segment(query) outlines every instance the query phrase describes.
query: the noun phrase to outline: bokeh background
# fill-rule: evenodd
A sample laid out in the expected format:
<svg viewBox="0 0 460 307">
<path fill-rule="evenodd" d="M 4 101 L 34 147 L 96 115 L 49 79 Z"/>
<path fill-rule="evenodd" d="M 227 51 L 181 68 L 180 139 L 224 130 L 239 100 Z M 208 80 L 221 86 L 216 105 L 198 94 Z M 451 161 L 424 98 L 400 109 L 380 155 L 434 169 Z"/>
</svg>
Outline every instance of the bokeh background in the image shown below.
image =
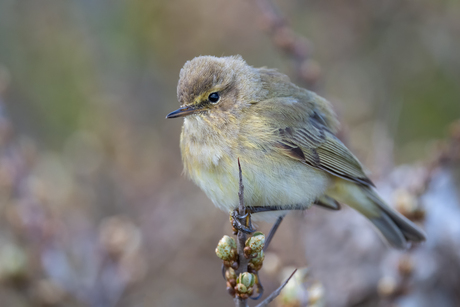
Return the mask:
<svg viewBox="0 0 460 307">
<path fill-rule="evenodd" d="M 273 242 L 261 275 L 267 293 L 279 285 L 283 269 L 290 267 L 304 268 L 298 287 L 273 306 L 460 306 L 460 253 L 459 156 L 460 130 L 455 122 L 460 118 L 460 1 L 336 1 L 332 0 L 276 1 L 278 15 L 285 17 L 279 33 L 273 33 L 273 22 L 264 10 L 265 1 L 215 1 L 89 0 L 73 1 L 51 0 L 0 0 L 0 306 L 234 306 L 220 274 L 220 261 L 213 252 L 220 237 L 231 232 L 227 214 L 217 210 L 198 188 L 183 177 L 179 146 L 181 120 L 165 120 L 165 115 L 178 107 L 176 88 L 179 72 L 185 62 L 198 55 L 241 55 L 250 65 L 277 68 L 298 84 L 308 86 L 333 102 L 343 126 L 341 137 L 368 168 L 386 200 L 427 229 L 428 242 L 405 253 L 387 249 L 369 223 L 347 208 L 335 213 L 318 208 L 289 215 Z M 303 75 L 298 72 L 299 57 L 285 51 L 285 37 L 293 35 L 303 48 Z M 266 232 L 271 225 L 260 223 L 260 228 Z"/>
</svg>

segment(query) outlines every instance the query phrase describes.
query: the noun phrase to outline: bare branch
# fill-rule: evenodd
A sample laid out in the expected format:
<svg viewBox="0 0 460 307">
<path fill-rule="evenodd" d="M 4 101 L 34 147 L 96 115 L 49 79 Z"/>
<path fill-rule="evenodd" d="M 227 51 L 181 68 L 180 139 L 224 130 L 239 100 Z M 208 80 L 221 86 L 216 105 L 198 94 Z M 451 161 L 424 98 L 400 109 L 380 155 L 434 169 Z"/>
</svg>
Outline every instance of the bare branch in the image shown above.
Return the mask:
<svg viewBox="0 0 460 307">
<path fill-rule="evenodd" d="M 247 272 L 248 268 L 249 259 L 245 258 L 244 251 L 246 239 L 246 234 L 240 230 L 237 235 L 237 247 L 239 263 L 238 269 L 236 271 L 237 276 L 242 273 Z M 239 176 L 239 215 L 244 217 L 246 210 L 244 203 L 244 187 L 242 179 L 242 172 L 240 162 L 238 158 Z M 234 300 L 236 307 L 247 307 L 247 299 L 243 299 L 237 295 Z M 247 220 L 246 218 L 242 218 L 240 221 L 243 225 L 248 226 L 246 222 Z"/>
<path fill-rule="evenodd" d="M 242 179 L 242 171 L 240 161 L 238 157 L 239 178 L 239 194 L 238 192 L 239 198 L 239 213 L 242 217 L 245 213 L 244 196 L 244 187 Z"/>
<path fill-rule="evenodd" d="M 293 272 L 280 287 L 270 294 L 266 299 L 256 306 L 257 307 L 261 307 L 266 306 L 271 302 L 279 295 L 282 290 L 293 276 L 297 271 L 297 269 L 296 268 Z"/>
</svg>

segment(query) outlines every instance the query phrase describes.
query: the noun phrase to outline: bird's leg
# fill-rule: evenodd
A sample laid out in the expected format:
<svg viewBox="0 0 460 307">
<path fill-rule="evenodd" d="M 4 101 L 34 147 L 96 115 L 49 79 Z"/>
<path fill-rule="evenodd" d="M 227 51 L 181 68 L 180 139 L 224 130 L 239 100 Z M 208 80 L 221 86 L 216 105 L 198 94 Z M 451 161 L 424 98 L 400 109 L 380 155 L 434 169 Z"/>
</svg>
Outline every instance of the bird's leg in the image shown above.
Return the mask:
<svg viewBox="0 0 460 307">
<path fill-rule="evenodd" d="M 247 234 L 251 234 L 251 233 L 255 232 L 256 229 L 253 228 L 251 218 L 251 212 L 249 208 L 247 208 L 245 214 L 243 215 L 239 215 L 238 209 L 235 209 L 231 214 L 231 219 L 232 225 L 234 232 L 241 231 Z M 241 222 L 242 219 L 246 219 L 246 226 L 242 223 Z"/>
<path fill-rule="evenodd" d="M 285 214 L 279 216 L 275 223 L 272 227 L 265 241 L 265 244 L 263 249 L 264 251 L 264 253 L 267 249 L 278 228 L 282 221 L 285 215 Z"/>
<path fill-rule="evenodd" d="M 246 207 L 246 213 L 243 215 L 239 215 L 238 209 L 236 209 L 231 213 L 231 217 L 232 225 L 235 233 L 240 230 L 247 234 L 253 233 L 256 229 L 252 228 L 252 223 L 250 215 L 256 213 L 268 212 L 288 210 L 306 210 L 302 207 L 293 207 L 289 208 L 277 206 L 258 206 L 256 207 Z M 272 229 L 273 233 L 272 238 L 284 216 L 284 214 L 280 220 L 276 222 Z M 246 224 L 249 226 L 244 225 L 239 221 L 244 218 L 248 219 Z"/>
</svg>

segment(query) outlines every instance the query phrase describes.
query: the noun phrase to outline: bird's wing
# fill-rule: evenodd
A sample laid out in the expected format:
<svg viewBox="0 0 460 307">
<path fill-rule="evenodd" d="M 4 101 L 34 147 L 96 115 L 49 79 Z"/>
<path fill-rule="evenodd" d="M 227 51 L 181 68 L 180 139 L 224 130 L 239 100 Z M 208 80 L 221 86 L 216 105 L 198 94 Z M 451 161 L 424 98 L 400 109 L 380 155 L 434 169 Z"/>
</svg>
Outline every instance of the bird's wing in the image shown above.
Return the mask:
<svg viewBox="0 0 460 307">
<path fill-rule="evenodd" d="M 344 179 L 360 184 L 368 186 L 373 186 L 373 184 L 365 174 L 359 161 L 337 137 L 321 122 L 321 118 L 316 113 L 312 113 L 308 121 L 304 121 L 302 125 L 297 127 L 286 127 L 278 128 L 276 132 L 279 136 L 277 146 L 282 149 L 282 153 L 292 158 L 299 160 L 312 166 Z"/>
</svg>

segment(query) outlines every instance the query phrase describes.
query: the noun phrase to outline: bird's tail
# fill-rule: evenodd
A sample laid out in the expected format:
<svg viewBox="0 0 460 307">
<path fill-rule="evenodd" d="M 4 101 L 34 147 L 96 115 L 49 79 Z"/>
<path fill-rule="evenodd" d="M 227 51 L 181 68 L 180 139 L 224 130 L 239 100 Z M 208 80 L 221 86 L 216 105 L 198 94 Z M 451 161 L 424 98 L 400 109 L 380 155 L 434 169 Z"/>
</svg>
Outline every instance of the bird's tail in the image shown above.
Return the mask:
<svg viewBox="0 0 460 307">
<path fill-rule="evenodd" d="M 380 231 L 391 245 L 398 248 L 407 248 L 409 242 L 419 242 L 427 240 L 425 234 L 415 224 L 399 213 L 387 205 L 371 187 L 360 186 L 353 183 L 341 180 L 340 186 L 335 188 L 329 196 L 334 198 L 341 202 L 345 203 L 358 211 L 368 218 Z"/>
</svg>

